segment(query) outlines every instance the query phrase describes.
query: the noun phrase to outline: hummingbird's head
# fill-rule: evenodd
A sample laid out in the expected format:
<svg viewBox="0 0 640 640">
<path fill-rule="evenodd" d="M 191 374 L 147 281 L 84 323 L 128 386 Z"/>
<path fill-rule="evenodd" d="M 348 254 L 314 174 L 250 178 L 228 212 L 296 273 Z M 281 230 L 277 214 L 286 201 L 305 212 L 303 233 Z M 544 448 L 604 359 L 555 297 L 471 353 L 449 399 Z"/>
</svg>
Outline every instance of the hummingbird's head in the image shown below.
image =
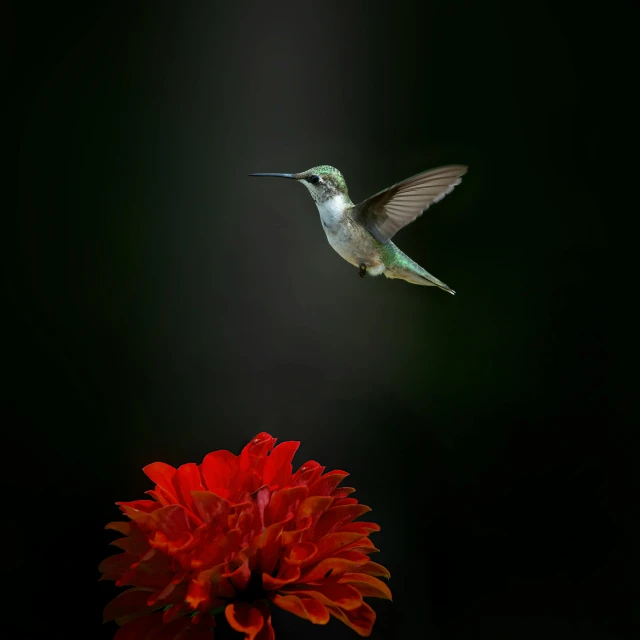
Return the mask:
<svg viewBox="0 0 640 640">
<path fill-rule="evenodd" d="M 321 165 L 296 174 L 273 173 L 250 174 L 253 176 L 264 177 L 283 177 L 297 180 L 303 184 L 308 190 L 316 203 L 320 204 L 336 196 L 342 195 L 348 199 L 348 193 L 345 181 L 341 173 L 334 167 L 327 165 Z"/>
<path fill-rule="evenodd" d="M 320 204 L 338 195 L 348 196 L 347 187 L 344 179 L 340 171 L 333 167 L 328 165 L 322 165 L 294 175 L 295 179 L 303 183 L 310 193 L 315 202 Z"/>
</svg>

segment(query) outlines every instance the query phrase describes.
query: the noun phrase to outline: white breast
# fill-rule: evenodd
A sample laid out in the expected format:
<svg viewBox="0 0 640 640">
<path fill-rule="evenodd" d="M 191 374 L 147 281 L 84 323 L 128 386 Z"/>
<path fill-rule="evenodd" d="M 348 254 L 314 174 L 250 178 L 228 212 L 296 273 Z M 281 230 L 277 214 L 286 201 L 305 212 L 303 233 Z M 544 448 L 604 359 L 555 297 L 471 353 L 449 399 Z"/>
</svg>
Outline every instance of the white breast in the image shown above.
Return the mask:
<svg viewBox="0 0 640 640">
<path fill-rule="evenodd" d="M 322 203 L 317 205 L 323 226 L 329 243 L 338 254 L 350 263 L 357 266 L 357 262 L 353 254 L 353 240 L 350 234 L 349 229 L 350 225 L 346 224 L 344 212 L 352 204 L 347 202 L 343 195 L 338 195 Z"/>
<path fill-rule="evenodd" d="M 325 228 L 329 229 L 338 227 L 342 223 L 344 216 L 344 211 L 348 206 L 343 195 L 337 195 L 317 205 L 321 219 Z"/>
</svg>

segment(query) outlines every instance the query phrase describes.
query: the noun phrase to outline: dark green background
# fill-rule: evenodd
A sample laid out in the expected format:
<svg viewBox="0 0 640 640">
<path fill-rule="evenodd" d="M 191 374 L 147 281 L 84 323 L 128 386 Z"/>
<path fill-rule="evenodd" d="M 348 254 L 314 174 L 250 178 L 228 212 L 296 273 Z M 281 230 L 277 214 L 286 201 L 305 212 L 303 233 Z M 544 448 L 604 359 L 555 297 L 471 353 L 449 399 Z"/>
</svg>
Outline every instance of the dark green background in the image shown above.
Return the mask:
<svg viewBox="0 0 640 640">
<path fill-rule="evenodd" d="M 630 409 L 617 376 L 628 302 L 616 293 L 623 276 L 612 264 L 626 209 L 615 205 L 630 170 L 621 157 L 605 149 L 624 116 L 615 70 L 622 68 L 612 48 L 620 33 L 596 11 L 568 3 L 448 2 L 398 3 L 324 2 L 210 2 L 5 4 L 1 21 L 10 98 L 5 102 L 10 212 L 3 234 L 6 363 L 8 372 L 5 460 L 3 584 L 12 595 L 0 626 L 9 638 L 112 638 L 115 626 L 101 626 L 100 611 L 117 590 L 97 581 L 97 564 L 111 551 L 103 524 L 119 516 L 113 501 L 140 498 L 149 485 L 140 468 L 156 459 L 178 465 L 223 447 L 237 452 L 257 431 L 303 441 L 297 463 L 312 458 L 345 471 L 383 530 L 373 537 L 390 572 L 394 603 L 373 602 L 379 616 L 372 638 L 625 639 L 637 599 L 624 583 L 632 575 L 630 521 Z M 354 202 L 419 171 L 450 162 L 470 165 L 461 187 L 395 238 L 402 249 L 459 293 L 455 296 L 382 278 L 364 280 L 330 249 L 307 191 L 292 182 L 247 179 L 252 171 L 300 171 L 327 162 L 344 172 Z M 286 614 L 275 614 L 277 638 L 355 638 L 338 621 L 320 629 Z"/>
</svg>

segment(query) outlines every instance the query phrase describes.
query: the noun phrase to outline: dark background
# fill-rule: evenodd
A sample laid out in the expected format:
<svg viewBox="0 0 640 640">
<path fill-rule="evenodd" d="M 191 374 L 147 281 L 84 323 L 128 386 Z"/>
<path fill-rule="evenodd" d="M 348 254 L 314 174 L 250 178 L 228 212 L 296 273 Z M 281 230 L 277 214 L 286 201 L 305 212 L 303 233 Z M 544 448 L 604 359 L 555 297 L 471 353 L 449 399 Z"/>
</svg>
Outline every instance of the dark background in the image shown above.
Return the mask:
<svg viewBox="0 0 640 640">
<path fill-rule="evenodd" d="M 308 2 L 63 3 L 4 3 L 0 20 L 9 97 L 3 103 L 9 213 L 2 232 L 6 373 L 3 591 L 10 593 L 0 627 L 4 638 L 113 638 L 115 625 L 101 626 L 101 610 L 117 589 L 98 580 L 97 564 L 112 551 L 104 524 L 119 517 L 114 501 L 139 498 L 150 486 L 140 468 L 158 459 L 178 466 L 222 447 L 237 452 L 258 431 L 303 442 L 296 463 L 312 458 L 345 471 L 383 530 L 373 537 L 390 572 L 394 603 L 373 601 L 379 616 L 371 638 L 626 639 L 638 617 L 631 521 L 638 499 L 630 492 L 632 408 L 621 380 L 630 302 L 618 292 L 635 288 L 615 264 L 629 211 L 624 192 L 631 165 L 607 146 L 622 128 L 626 106 L 618 85 L 625 57 L 613 49 L 628 18 L 612 9 L 567 3 L 447 2 Z M 455 296 L 382 278 L 364 280 L 330 249 L 307 191 L 292 182 L 250 180 L 253 171 L 300 171 L 325 162 L 344 172 L 354 202 L 419 171 L 450 162 L 470 165 L 461 187 L 395 238 L 402 249 L 459 293 Z M 356 634 L 334 620 L 324 630 L 287 614 L 275 615 L 277 638 L 353 638 Z"/>
</svg>

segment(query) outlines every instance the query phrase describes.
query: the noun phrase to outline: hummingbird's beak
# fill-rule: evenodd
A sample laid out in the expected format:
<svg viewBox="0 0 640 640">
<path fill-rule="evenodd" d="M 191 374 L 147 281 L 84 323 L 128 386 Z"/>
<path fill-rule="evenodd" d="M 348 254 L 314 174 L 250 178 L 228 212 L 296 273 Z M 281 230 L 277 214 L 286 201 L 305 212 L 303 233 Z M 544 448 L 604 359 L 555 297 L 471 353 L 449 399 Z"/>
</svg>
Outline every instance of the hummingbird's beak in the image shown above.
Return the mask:
<svg viewBox="0 0 640 640">
<path fill-rule="evenodd" d="M 256 173 L 252 174 L 248 174 L 251 176 L 256 177 L 277 177 L 295 179 L 295 174 L 281 173 Z"/>
</svg>

